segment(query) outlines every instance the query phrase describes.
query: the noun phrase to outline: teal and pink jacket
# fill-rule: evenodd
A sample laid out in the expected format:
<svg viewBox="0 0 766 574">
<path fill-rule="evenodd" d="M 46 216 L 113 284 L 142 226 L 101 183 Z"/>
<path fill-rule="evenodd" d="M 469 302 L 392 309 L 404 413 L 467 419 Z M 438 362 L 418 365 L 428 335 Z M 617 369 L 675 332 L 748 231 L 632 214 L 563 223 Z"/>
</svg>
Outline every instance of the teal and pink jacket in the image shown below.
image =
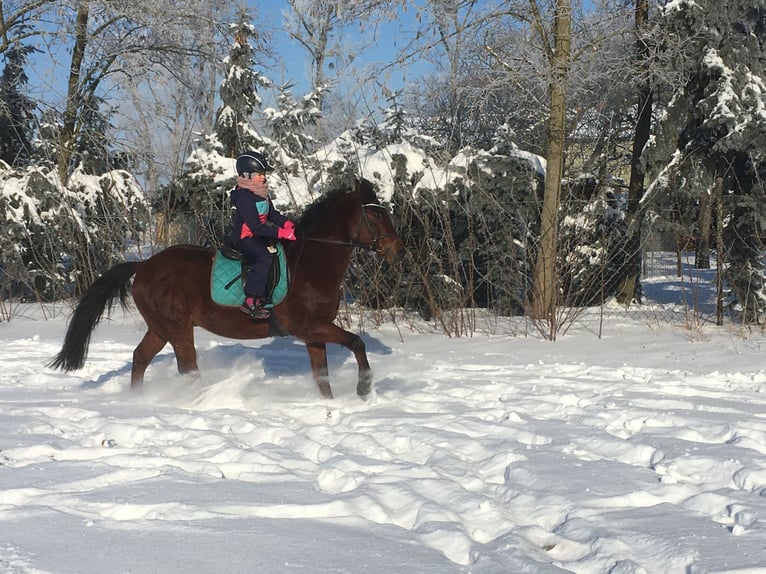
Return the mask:
<svg viewBox="0 0 766 574">
<path fill-rule="evenodd" d="M 235 243 L 247 237 L 258 237 L 266 239 L 277 239 L 278 229 L 289 219 L 275 209 L 270 198 L 263 198 L 246 189 L 236 187 L 231 192 L 231 204 L 234 209 L 233 226 L 230 235 L 231 240 Z M 270 222 L 275 225 L 266 225 Z"/>
</svg>

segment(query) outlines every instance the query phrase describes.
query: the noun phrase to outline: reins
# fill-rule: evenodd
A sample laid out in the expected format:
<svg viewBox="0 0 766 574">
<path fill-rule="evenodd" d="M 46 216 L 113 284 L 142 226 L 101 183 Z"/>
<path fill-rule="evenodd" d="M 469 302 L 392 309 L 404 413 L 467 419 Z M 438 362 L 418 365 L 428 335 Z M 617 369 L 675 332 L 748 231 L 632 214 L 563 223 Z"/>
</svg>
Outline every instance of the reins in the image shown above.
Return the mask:
<svg viewBox="0 0 766 574">
<path fill-rule="evenodd" d="M 358 248 L 372 251 L 375 250 L 375 244 L 368 244 L 352 241 L 345 241 L 326 239 L 303 236 L 297 236 L 296 239 L 304 241 L 309 241 L 313 242 L 346 246 L 354 248 Z"/>
</svg>

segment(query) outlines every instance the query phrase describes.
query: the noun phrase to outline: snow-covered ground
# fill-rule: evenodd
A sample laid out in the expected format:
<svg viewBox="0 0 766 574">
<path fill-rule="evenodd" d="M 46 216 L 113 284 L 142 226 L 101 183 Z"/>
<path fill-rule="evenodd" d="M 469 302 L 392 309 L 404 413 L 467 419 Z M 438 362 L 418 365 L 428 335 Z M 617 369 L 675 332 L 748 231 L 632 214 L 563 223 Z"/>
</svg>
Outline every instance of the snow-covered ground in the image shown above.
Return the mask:
<svg viewBox="0 0 766 574">
<path fill-rule="evenodd" d="M 375 374 L 375 396 L 365 405 L 355 395 L 355 361 L 345 349 L 329 347 L 334 401 L 322 401 L 312 384 L 305 347 L 290 338 L 237 343 L 198 330 L 199 377 L 178 376 L 169 347 L 150 365 L 142 394 L 128 389 L 132 351 L 144 332 L 138 315 L 117 310 L 94 334 L 86 368 L 66 375 L 44 366 L 61 347 L 67 312 L 43 321 L 40 308 L 19 309 L 12 321 L 0 323 L 0 573 L 215 573 L 498 573 L 709 574 L 766 572 L 766 336 L 758 330 L 695 324 L 688 307 L 668 306 L 666 300 L 680 294 L 675 284 L 659 279 L 647 288 L 648 305 L 612 313 L 598 334 L 598 310 L 589 311 L 557 342 L 544 341 L 528 326 L 500 322 L 492 333 L 457 339 L 389 324 L 363 333 Z M 665 320 L 674 309 L 681 319 L 670 325 Z"/>
</svg>

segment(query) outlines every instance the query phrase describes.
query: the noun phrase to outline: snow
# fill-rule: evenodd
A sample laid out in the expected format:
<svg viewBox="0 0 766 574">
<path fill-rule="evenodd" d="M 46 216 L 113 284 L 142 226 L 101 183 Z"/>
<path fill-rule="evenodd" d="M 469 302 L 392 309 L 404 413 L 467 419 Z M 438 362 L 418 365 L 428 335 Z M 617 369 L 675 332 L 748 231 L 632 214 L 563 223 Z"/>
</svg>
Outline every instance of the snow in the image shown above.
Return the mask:
<svg viewBox="0 0 766 574">
<path fill-rule="evenodd" d="M 394 157 L 398 155 L 405 158 L 409 174 L 416 174 L 424 179 L 435 172 L 442 171 L 428 155 L 426 151 L 405 141 L 395 144 L 390 144 L 379 150 L 357 144 L 350 133 L 346 132 L 312 155 L 318 163 L 324 166 L 331 166 L 337 162 L 347 161 L 349 154 L 353 156 L 357 162 L 361 176 L 379 185 L 379 196 L 382 201 L 387 202 L 391 200 L 394 188 L 395 174 L 392 167 Z"/>
<path fill-rule="evenodd" d="M 139 315 L 117 311 L 95 331 L 85 369 L 67 375 L 44 366 L 60 348 L 69 308 L 14 306 L 14 318 L 0 324 L 0 572 L 25 573 L 181 572 L 444 573 L 753 573 L 766 571 L 766 381 L 765 333 L 689 319 L 711 301 L 704 283 L 661 277 L 645 285 L 648 303 L 627 310 L 610 304 L 600 339 L 598 309 L 587 310 L 556 343 L 539 339 L 534 328 L 520 319 L 497 319 L 472 337 L 448 338 L 422 324 L 384 324 L 362 332 L 375 374 L 374 398 L 365 404 L 355 396 L 356 365 L 349 351 L 329 345 L 330 373 L 336 400 L 322 400 L 314 387 L 304 346 L 290 337 L 247 342 L 227 340 L 198 330 L 199 376 L 178 376 L 171 350 L 167 347 L 148 369 L 143 393 L 128 390 L 132 351 L 144 332 Z M 694 301 L 695 308 L 677 302 L 684 295 Z"/>
</svg>

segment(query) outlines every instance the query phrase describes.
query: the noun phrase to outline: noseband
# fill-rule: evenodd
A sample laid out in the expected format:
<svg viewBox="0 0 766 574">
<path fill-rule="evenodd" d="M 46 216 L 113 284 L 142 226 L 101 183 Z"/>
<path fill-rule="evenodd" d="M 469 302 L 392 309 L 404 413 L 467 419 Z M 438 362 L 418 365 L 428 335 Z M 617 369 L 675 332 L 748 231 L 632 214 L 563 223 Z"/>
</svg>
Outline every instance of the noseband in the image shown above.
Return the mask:
<svg viewBox="0 0 766 574">
<path fill-rule="evenodd" d="M 370 236 L 373 238 L 370 244 L 368 245 L 360 243 L 358 240 L 354 242 L 354 246 L 363 248 L 372 251 L 378 252 L 380 248 L 379 245 L 379 241 L 388 237 L 397 235 L 395 232 L 376 236 L 375 235 L 367 213 L 367 209 L 372 208 L 382 209 L 388 215 L 387 211 L 382 205 L 373 203 L 368 203 L 361 206 L 360 223 L 359 227 L 361 227 L 361 221 L 364 221 Z M 359 235 L 357 231 L 357 237 Z"/>
</svg>

